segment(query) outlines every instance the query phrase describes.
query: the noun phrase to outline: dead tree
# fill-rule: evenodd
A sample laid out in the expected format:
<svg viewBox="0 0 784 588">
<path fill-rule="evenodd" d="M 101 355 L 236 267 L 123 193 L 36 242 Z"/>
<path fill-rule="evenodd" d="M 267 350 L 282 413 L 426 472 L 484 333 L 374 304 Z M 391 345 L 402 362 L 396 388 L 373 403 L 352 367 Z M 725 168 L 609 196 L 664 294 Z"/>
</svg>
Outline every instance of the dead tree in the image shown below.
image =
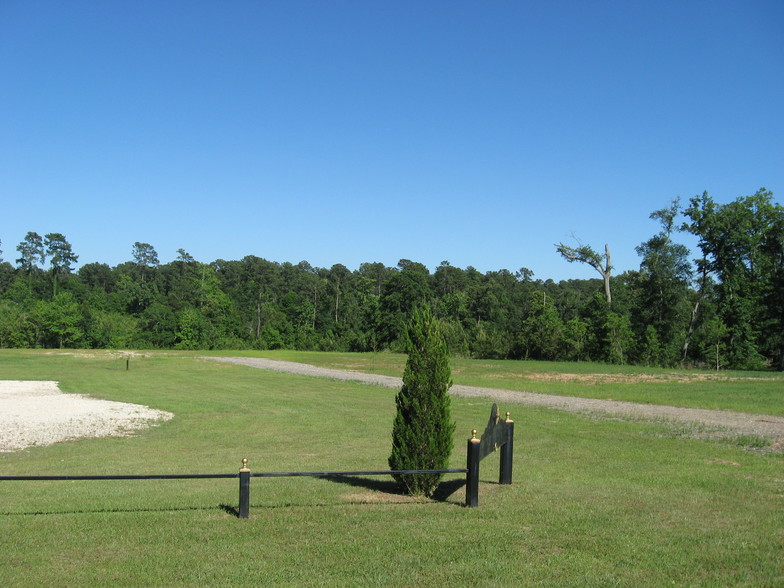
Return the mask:
<svg viewBox="0 0 784 588">
<path fill-rule="evenodd" d="M 605 245 L 605 249 L 604 258 L 590 246 L 584 245 L 577 247 L 572 247 L 560 243 L 555 245 L 558 252 L 569 262 L 580 262 L 588 264 L 596 270 L 603 277 L 606 299 L 609 307 L 612 301 L 610 285 L 610 279 L 612 267 L 610 253 L 608 244 Z"/>
</svg>

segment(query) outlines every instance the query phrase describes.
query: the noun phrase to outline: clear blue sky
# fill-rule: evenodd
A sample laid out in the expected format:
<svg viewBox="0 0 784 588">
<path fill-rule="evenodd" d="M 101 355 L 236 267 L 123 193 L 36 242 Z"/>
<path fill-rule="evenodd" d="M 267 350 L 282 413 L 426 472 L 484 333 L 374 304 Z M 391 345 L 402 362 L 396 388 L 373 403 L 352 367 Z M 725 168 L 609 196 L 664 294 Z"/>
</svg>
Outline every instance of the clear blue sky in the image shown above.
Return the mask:
<svg viewBox="0 0 784 588">
<path fill-rule="evenodd" d="M 434 268 L 442 261 L 483 271 L 528 267 L 541 279 L 599 277 L 592 269 L 562 261 L 552 244 L 576 238 L 599 249 L 609 242 L 617 273 L 640 266 L 634 247 L 659 230 L 648 213 L 706 190 L 721 203 L 768 187 L 781 203 L 784 192 L 784 3 L 780 1 L 371 1 L 75 1 L 0 0 L 0 237 L 4 260 L 15 263 L 16 247 L 28 231 L 65 233 L 81 264 L 97 261 L 115 265 L 129 260 L 134 241 L 152 243 L 164 264 L 182 247 L 200 261 L 237 260 L 249 254 L 280 262 L 306 260 L 318 268 L 378 261 L 393 267 L 403 257 Z"/>
</svg>

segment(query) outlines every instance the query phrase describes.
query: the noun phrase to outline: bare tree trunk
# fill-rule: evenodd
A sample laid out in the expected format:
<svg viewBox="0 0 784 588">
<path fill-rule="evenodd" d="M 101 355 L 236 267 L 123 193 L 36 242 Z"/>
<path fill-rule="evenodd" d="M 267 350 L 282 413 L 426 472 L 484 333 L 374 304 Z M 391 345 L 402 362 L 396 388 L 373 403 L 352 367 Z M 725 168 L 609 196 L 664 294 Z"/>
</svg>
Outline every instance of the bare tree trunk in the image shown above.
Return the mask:
<svg viewBox="0 0 784 588">
<path fill-rule="evenodd" d="M 256 335 L 257 340 L 260 336 L 261 318 L 261 306 L 262 292 L 260 288 L 257 303 L 257 312 Z"/>
<path fill-rule="evenodd" d="M 611 306 L 612 299 L 610 287 L 611 263 L 611 260 L 609 248 L 609 244 L 605 244 L 605 260 L 606 260 L 604 269 L 598 268 L 597 269 L 602 276 L 604 281 L 604 285 L 606 297 L 607 302 L 608 306 Z"/>
<path fill-rule="evenodd" d="M 316 311 L 317 303 L 318 281 L 314 281 L 314 298 L 313 307 L 312 324 L 311 326 L 314 331 L 315 329 Z"/>
<path fill-rule="evenodd" d="M 702 275 L 699 284 L 699 290 L 696 302 L 692 312 L 688 331 L 684 342 L 683 349 L 682 362 L 685 362 L 691 338 L 693 334 L 702 298 L 704 294 L 705 286 L 707 275 L 706 271 L 703 269 Z"/>
<path fill-rule="evenodd" d="M 335 311 L 335 321 L 337 324 L 338 320 L 339 303 L 340 293 L 340 279 L 337 280 L 336 289 Z"/>
<path fill-rule="evenodd" d="M 693 332 L 700 304 L 700 298 L 696 302 L 692 312 L 689 326 L 683 347 L 682 362 L 686 360 L 688 349 Z"/>
</svg>

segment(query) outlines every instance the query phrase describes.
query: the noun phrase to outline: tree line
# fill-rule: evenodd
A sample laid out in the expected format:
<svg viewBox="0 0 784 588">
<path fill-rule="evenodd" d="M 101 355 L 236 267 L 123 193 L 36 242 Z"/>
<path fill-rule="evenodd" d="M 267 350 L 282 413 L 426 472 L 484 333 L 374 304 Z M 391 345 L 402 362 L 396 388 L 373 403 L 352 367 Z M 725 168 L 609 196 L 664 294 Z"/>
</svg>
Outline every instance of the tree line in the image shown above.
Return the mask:
<svg viewBox="0 0 784 588">
<path fill-rule="evenodd" d="M 536 279 L 528 268 L 480 272 L 470 266 L 464 269 L 442 262 L 432 273 L 423 264 L 403 258 L 394 268 L 380 263 L 363 263 L 355 272 L 338 263 L 329 268 L 312 267 L 308 262 L 280 263 L 249 255 L 240 260 L 199 262 L 181 248 L 174 261 L 162 265 L 152 244 L 134 242 L 130 260 L 114 267 L 92 262 L 74 269 L 79 259 L 63 234 L 29 232 L 16 249 L 15 265 L 0 256 L 0 347 L 158 348 L 163 349 L 288 349 L 351 351 L 404 350 L 406 321 L 416 307 L 427 303 L 438 320 L 451 354 L 483 358 L 586 360 L 663 366 L 694 365 L 739 369 L 784 369 L 784 209 L 766 189 L 721 205 L 705 193 L 682 205 L 679 200 L 651 214 L 661 229 L 638 246 L 640 269 L 613 275 L 609 244 L 601 254 L 588 245 L 554 245 L 566 262 L 586 263 L 598 271 L 598 279 L 554 281 Z M 676 239 L 683 232 L 697 237 L 697 252 L 692 252 Z"/>
</svg>

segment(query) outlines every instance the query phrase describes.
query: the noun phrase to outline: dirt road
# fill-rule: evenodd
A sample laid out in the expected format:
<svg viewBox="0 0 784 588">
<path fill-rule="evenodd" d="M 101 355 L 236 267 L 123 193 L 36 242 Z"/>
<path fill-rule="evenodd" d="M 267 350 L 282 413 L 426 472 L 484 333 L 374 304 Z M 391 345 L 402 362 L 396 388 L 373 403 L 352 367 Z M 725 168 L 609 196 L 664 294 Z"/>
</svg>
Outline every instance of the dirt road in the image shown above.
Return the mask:
<svg viewBox="0 0 784 588">
<path fill-rule="evenodd" d="M 668 423 L 699 425 L 700 433 L 706 436 L 751 435 L 768 438 L 772 441 L 774 450 L 784 450 L 784 417 L 750 414 L 731 411 L 685 408 L 609 400 L 593 399 L 490 388 L 453 385 L 449 392 L 455 396 L 487 398 L 500 403 L 509 402 L 539 406 L 571 412 L 606 415 Z M 307 364 L 258 358 L 220 357 L 206 357 L 211 360 L 282 372 L 344 380 L 353 380 L 398 389 L 402 383 L 402 378 L 317 367 Z"/>
</svg>

